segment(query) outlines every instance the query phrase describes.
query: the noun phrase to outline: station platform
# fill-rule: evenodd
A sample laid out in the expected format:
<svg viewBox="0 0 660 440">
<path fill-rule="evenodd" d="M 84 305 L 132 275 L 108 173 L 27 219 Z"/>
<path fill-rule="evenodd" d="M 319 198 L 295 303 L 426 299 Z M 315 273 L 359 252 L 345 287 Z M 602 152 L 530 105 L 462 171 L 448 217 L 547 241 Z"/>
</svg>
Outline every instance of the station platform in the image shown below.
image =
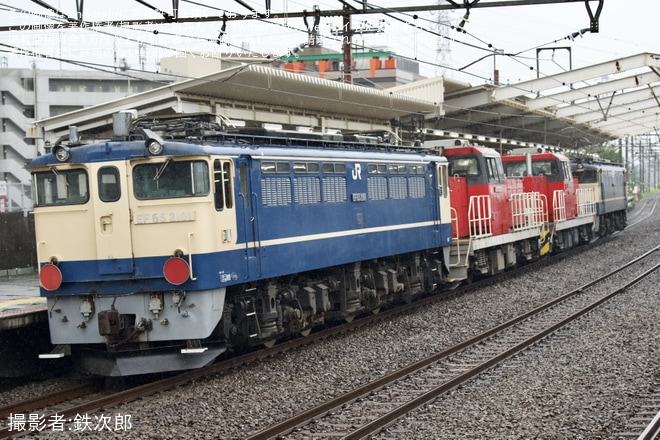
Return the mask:
<svg viewBox="0 0 660 440">
<path fill-rule="evenodd" d="M 39 283 L 37 273 L 29 274 L 12 275 L 0 277 L 0 331 L 14 329 L 32 325 L 47 320 L 47 313 L 46 299 L 39 296 Z"/>
<path fill-rule="evenodd" d="M 46 298 L 39 297 L 39 281 L 37 273 L 30 271 L 26 273 L 0 273 L 0 360 L 0 380 L 12 380 L 12 378 L 29 376 L 57 367 L 52 363 L 39 359 L 39 354 L 52 352 L 53 347 L 50 341 L 48 325 Z"/>
</svg>

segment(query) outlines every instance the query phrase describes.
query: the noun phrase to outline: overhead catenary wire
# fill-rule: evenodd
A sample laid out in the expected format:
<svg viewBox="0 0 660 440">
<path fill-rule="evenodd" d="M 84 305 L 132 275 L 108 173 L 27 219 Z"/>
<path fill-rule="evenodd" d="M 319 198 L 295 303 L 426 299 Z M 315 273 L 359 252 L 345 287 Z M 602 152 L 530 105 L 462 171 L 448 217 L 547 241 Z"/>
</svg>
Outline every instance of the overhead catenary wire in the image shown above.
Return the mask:
<svg viewBox="0 0 660 440">
<path fill-rule="evenodd" d="M 113 66 L 96 64 L 64 59 L 57 59 L 57 60 L 108 73 L 130 78 L 144 80 L 144 78 L 123 72 L 116 72 L 109 69 Z M 524 127 L 502 125 L 502 123 L 496 124 L 482 121 L 479 125 L 495 127 L 501 130 L 513 129 L 524 132 L 538 134 L 543 132 Z M 472 109 L 458 108 L 461 110 L 469 110 L 474 113 L 488 114 L 494 116 L 510 118 L 523 117 L 519 114 L 508 114 L 500 112 L 494 112 Z M 263 92 L 266 92 L 268 88 L 251 85 L 239 85 L 243 87 Z M 592 134 L 573 126 L 566 122 L 566 128 L 573 128 L 583 132 L 585 136 L 595 137 Z M 19 50 L 19 48 L 4 44 L 0 45 L 13 50 Z M 290 95 L 303 97 L 306 95 L 290 92 L 286 92 Z M 194 79 L 191 77 L 185 77 L 178 75 L 169 75 L 178 77 L 180 79 Z M 458 122 L 464 122 L 460 120 L 445 116 L 444 119 L 449 120 L 454 120 Z M 383 106 L 371 105 L 375 109 L 386 109 Z M 128 69 L 137 72 L 144 72 L 137 69 Z M 31 56 L 39 56 L 42 54 L 32 53 Z M 601 142 L 605 142 L 609 139 L 600 138 Z M 566 136 L 567 141 L 575 138 Z M 421 113 L 417 116 L 424 116 Z M 108 69 L 101 68 L 106 66 Z M 542 117 L 537 118 L 542 120 Z"/>
<path fill-rule="evenodd" d="M 423 60 L 416 59 L 412 57 L 408 57 L 401 55 L 396 55 L 404 59 L 408 59 L 412 60 L 426 64 L 430 66 L 447 68 L 447 66 L 443 66 L 440 64 Z M 214 39 L 210 38 L 201 37 L 192 35 L 174 34 L 170 33 L 169 35 L 175 35 L 181 38 L 190 38 L 197 39 L 203 41 L 209 42 L 209 43 L 214 41 Z M 107 33 L 114 38 L 119 38 L 128 39 L 128 41 L 140 42 L 142 40 L 134 39 L 130 39 L 130 37 L 120 36 L 116 35 L 112 33 Z M 294 30 L 300 32 L 307 32 L 307 30 L 300 28 L 296 28 L 287 25 L 286 28 Z M 419 27 L 422 31 L 431 33 L 436 35 L 442 37 L 438 32 L 434 32 L 422 27 Z M 473 77 L 488 81 L 488 78 L 474 74 L 471 74 Z M 480 47 L 477 45 L 471 45 L 476 48 L 487 51 L 492 51 L 492 49 Z M 259 19 L 265 23 L 273 25 L 278 24 L 268 20 Z M 142 32 L 149 32 L 149 30 L 141 29 L 131 29 L 132 30 Z M 78 66 L 79 65 L 91 65 L 94 63 L 89 63 L 79 62 Z M 522 90 L 521 88 L 521 92 L 527 93 L 531 93 L 531 90 Z M 149 42 L 143 42 L 150 46 L 154 46 L 154 44 Z M 211 7 L 213 9 L 225 11 L 224 9 L 217 8 Z M 451 39 L 454 41 L 458 41 L 462 43 L 460 44 L 466 43 L 456 39 Z M 167 48 L 165 45 L 160 47 L 175 50 L 177 49 Z M 518 52 L 516 55 L 518 58 L 522 52 Z M 332 37 L 325 36 L 326 39 L 331 39 Z M 483 44 L 487 44 L 485 41 L 481 40 Z M 402 22 L 406 23 L 406 21 L 402 19 Z M 197 2 L 188 1 L 191 3 L 195 3 Z M 163 35 L 167 34 L 164 30 Z M 553 42 L 560 41 L 558 40 L 553 40 Z M 455 70 L 457 69 L 448 68 L 451 70 Z M 428 19 L 424 18 L 422 19 L 428 21 Z M 410 27 L 411 23 L 407 22 Z M 62 60 L 65 58 L 57 58 Z M 533 49 L 526 49 L 531 51 Z M 486 55 L 490 57 L 490 54 Z M 72 64 L 76 64 L 73 61 Z M 558 101 L 558 104 L 562 103 Z M 203 6 L 210 7 L 206 5 L 205 5 Z M 93 29 L 87 29 L 90 30 L 95 30 Z M 121 72 L 116 72 L 119 74 Z"/>
<path fill-rule="evenodd" d="M 178 49 L 161 45 L 151 42 L 99 30 L 100 29 L 92 27 L 84 29 L 96 32 L 116 38 L 170 51 L 173 53 L 181 53 Z M 122 31 L 127 29 L 138 32 L 145 32 L 164 35 L 175 36 L 179 38 L 185 38 L 194 39 L 207 42 L 215 42 L 218 38 L 202 37 L 178 33 L 167 32 L 162 30 L 148 30 L 136 28 L 132 26 L 123 26 Z M 491 52 L 492 49 L 465 42 L 455 38 L 448 37 L 424 27 L 418 27 L 422 31 L 441 38 L 448 38 L 453 42 L 467 46 L 472 48 Z M 404 58 L 423 63 L 431 67 L 441 68 L 459 72 L 462 70 L 453 67 L 418 59 L 420 57 L 409 57 L 402 55 L 396 55 Z M 237 14 L 237 12 L 200 3 L 193 0 L 184 0 L 185 2 L 223 13 Z M 412 23 L 388 13 L 387 16 L 404 24 L 415 27 L 414 23 Z M 281 24 L 273 21 L 257 17 L 257 20 L 270 25 L 282 26 Z M 467 72 L 470 76 L 487 82 L 491 79 L 483 76 Z M 285 28 L 304 33 L 308 30 L 287 25 L 286 24 Z M 236 46 L 229 43 L 224 43 L 229 47 L 233 47 L 241 51 L 250 52 L 243 47 Z M 326 35 L 323 37 L 327 40 L 341 41 L 342 40 Z M 429 22 L 427 18 L 421 17 L 417 17 L 421 20 Z M 370 2 L 368 5 L 374 7 L 381 7 Z M 411 14 L 400 13 L 400 15 L 411 17 Z M 464 32 L 475 38 L 471 33 Z M 492 48 L 492 43 L 487 45 Z M 488 44 L 481 40 L 479 40 L 484 44 Z"/>
<path fill-rule="evenodd" d="M 176 48 L 159 45 L 148 41 L 136 39 L 108 32 L 104 32 L 94 28 L 86 28 L 89 30 L 102 33 L 111 37 L 144 44 L 150 46 L 169 50 L 175 53 L 178 52 Z M 210 38 L 188 35 L 177 33 L 169 33 L 161 30 L 160 34 L 173 36 L 175 35 L 180 38 L 189 38 L 201 40 L 209 42 L 214 40 Z M 398 56 L 420 62 L 433 67 L 439 67 L 457 71 L 460 71 L 464 69 L 457 69 L 442 65 L 437 63 L 429 62 L 415 58 L 398 55 Z M 234 12 L 224 9 L 202 4 L 191 0 L 185 0 L 186 2 L 206 7 L 210 9 L 222 12 L 227 12 L 234 13 Z M 482 48 L 476 45 L 472 45 L 452 38 L 453 42 L 470 45 L 470 47 L 477 48 L 481 50 L 492 51 L 492 49 L 486 48 Z M 425 28 L 420 28 L 421 30 L 442 38 L 446 38 L 441 34 Z M 389 17 L 396 19 L 410 26 L 414 24 L 396 17 L 392 14 L 388 14 Z M 149 30 L 139 29 L 132 27 L 127 27 L 127 29 L 143 32 L 150 32 Z M 473 74 L 471 75 L 477 78 L 488 82 L 489 78 Z M 306 32 L 306 30 L 289 26 L 288 28 L 301 32 Z M 277 25 L 278 24 L 268 20 L 258 19 L 268 24 Z M 489 56 L 504 53 L 500 52 L 494 52 L 485 56 Z M 244 47 L 233 46 L 244 51 Z M 378 6 L 370 2 L 369 6 Z M 326 36 L 325 39 L 333 39 L 330 37 Z M 429 20 L 425 18 L 419 18 L 427 21 Z M 503 54 L 509 56 L 513 56 L 510 54 Z M 493 47 L 489 43 L 488 47 Z M 227 42 L 227 46 L 231 45 Z M 514 55 L 519 55 L 521 52 Z M 532 50 L 532 48 L 526 50 Z M 156 33 L 155 29 L 153 32 Z"/>
</svg>

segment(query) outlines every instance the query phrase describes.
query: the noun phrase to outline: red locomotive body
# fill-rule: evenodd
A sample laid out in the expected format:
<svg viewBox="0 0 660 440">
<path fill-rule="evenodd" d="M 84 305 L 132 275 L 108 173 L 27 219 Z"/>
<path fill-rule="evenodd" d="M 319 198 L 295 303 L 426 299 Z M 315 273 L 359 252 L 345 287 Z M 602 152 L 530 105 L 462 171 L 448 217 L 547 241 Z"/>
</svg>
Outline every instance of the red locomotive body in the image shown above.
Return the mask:
<svg viewBox="0 0 660 440">
<path fill-rule="evenodd" d="M 518 259 L 531 260 L 546 252 L 540 239 L 547 217 L 538 193 L 525 191 L 521 179 L 506 178 L 500 154 L 496 150 L 459 141 L 455 145 L 442 147 L 442 153 L 449 161 L 449 185 L 451 193 L 453 243 L 450 270 L 458 278 L 468 276 L 492 275 L 515 265 Z"/>
<path fill-rule="evenodd" d="M 551 207 L 548 214 L 550 223 L 575 219 L 577 215 L 577 180 L 572 177 L 568 158 L 561 154 L 557 153 L 544 152 L 530 155 L 531 159 L 531 170 L 527 162 L 527 155 L 515 154 L 502 157 L 507 177 L 522 179 L 524 190 L 528 192 L 538 192 L 544 195 Z"/>
<path fill-rule="evenodd" d="M 448 157 L 450 178 L 451 204 L 457 214 L 458 220 L 455 224 L 454 237 L 463 238 L 472 236 L 499 235 L 508 233 L 512 226 L 512 219 L 510 203 L 511 194 L 515 192 L 522 192 L 522 186 L 506 178 L 499 155 L 496 151 L 489 148 L 471 145 L 464 145 L 445 149 L 443 156 Z"/>
<path fill-rule="evenodd" d="M 525 192 L 537 192 L 541 194 L 548 206 L 548 217 L 552 234 L 553 246 L 557 249 L 569 248 L 578 243 L 589 240 L 592 235 L 591 226 L 595 212 L 594 195 L 584 190 L 579 190 L 577 179 L 572 177 L 569 159 L 563 154 L 534 149 L 513 150 L 510 155 L 502 157 L 506 174 L 509 178 L 522 180 Z"/>
</svg>

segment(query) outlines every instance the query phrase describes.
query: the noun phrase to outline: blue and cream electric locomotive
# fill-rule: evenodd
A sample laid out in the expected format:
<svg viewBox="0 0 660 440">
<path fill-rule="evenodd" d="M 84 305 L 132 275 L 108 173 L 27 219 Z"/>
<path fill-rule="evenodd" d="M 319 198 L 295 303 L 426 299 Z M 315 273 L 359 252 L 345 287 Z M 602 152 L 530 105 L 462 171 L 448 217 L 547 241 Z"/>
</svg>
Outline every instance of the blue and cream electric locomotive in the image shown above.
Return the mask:
<svg viewBox="0 0 660 440">
<path fill-rule="evenodd" d="M 592 188 L 595 195 L 597 216 L 594 228 L 601 237 L 625 228 L 627 220 L 626 214 L 628 206 L 626 180 L 627 182 L 626 169 L 622 165 L 603 160 L 574 159 L 571 163 L 573 175 L 577 177 L 580 188 Z"/>
<path fill-rule="evenodd" d="M 68 347 L 81 368 L 90 373 L 113 376 L 196 368 L 212 362 L 229 347 L 267 345 L 286 335 L 307 333 L 315 326 L 331 320 L 347 320 L 446 283 L 452 233 L 446 159 L 437 155 L 395 151 L 392 145 L 356 144 L 319 137 L 291 138 L 264 133 L 225 133 L 212 115 L 189 115 L 183 117 L 141 120 L 129 131 L 121 114 L 115 120 L 118 134 L 111 140 L 86 144 L 62 141 L 31 163 L 35 201 L 34 209 L 41 292 L 47 299 L 51 342 Z"/>
<path fill-rule="evenodd" d="M 595 169 L 596 183 L 574 179 L 564 156 L 544 153 L 503 159 L 497 151 L 460 141 L 425 142 L 425 150 L 390 145 L 368 137 L 292 132 L 274 132 L 261 129 L 225 130 L 215 115 L 177 115 L 131 121 L 126 112 L 115 116 L 115 135 L 112 140 L 91 143 L 61 142 L 31 163 L 35 201 L 34 214 L 42 296 L 47 297 L 50 332 L 58 353 L 70 351 L 81 370 L 98 375 L 118 376 L 198 368 L 209 363 L 228 350 L 274 344 L 280 338 L 302 334 L 331 321 L 345 321 L 427 293 L 437 293 L 470 278 L 493 275 L 549 253 L 585 243 L 598 228 L 602 235 L 625 226 L 625 173 L 620 167 Z M 550 172 L 535 173 L 548 164 Z"/>
</svg>

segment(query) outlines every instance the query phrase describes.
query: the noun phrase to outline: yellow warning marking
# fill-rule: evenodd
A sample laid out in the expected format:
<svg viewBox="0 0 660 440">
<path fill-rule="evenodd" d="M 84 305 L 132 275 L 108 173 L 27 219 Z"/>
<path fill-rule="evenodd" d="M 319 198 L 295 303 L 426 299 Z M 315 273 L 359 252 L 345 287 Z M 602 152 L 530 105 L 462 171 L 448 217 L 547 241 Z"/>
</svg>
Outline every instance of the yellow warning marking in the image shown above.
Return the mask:
<svg viewBox="0 0 660 440">
<path fill-rule="evenodd" d="M 10 307 L 18 305 L 24 305 L 28 304 L 33 305 L 40 305 L 46 302 L 46 297 L 29 297 L 27 298 L 22 298 L 8 301 L 4 302 L 0 302 L 0 309 L 4 309 Z"/>
<path fill-rule="evenodd" d="M 550 252 L 551 248 L 551 241 L 549 238 L 550 232 L 549 230 L 544 228 L 541 232 L 540 237 L 539 243 L 540 245 L 540 255 L 544 255 Z"/>
</svg>

